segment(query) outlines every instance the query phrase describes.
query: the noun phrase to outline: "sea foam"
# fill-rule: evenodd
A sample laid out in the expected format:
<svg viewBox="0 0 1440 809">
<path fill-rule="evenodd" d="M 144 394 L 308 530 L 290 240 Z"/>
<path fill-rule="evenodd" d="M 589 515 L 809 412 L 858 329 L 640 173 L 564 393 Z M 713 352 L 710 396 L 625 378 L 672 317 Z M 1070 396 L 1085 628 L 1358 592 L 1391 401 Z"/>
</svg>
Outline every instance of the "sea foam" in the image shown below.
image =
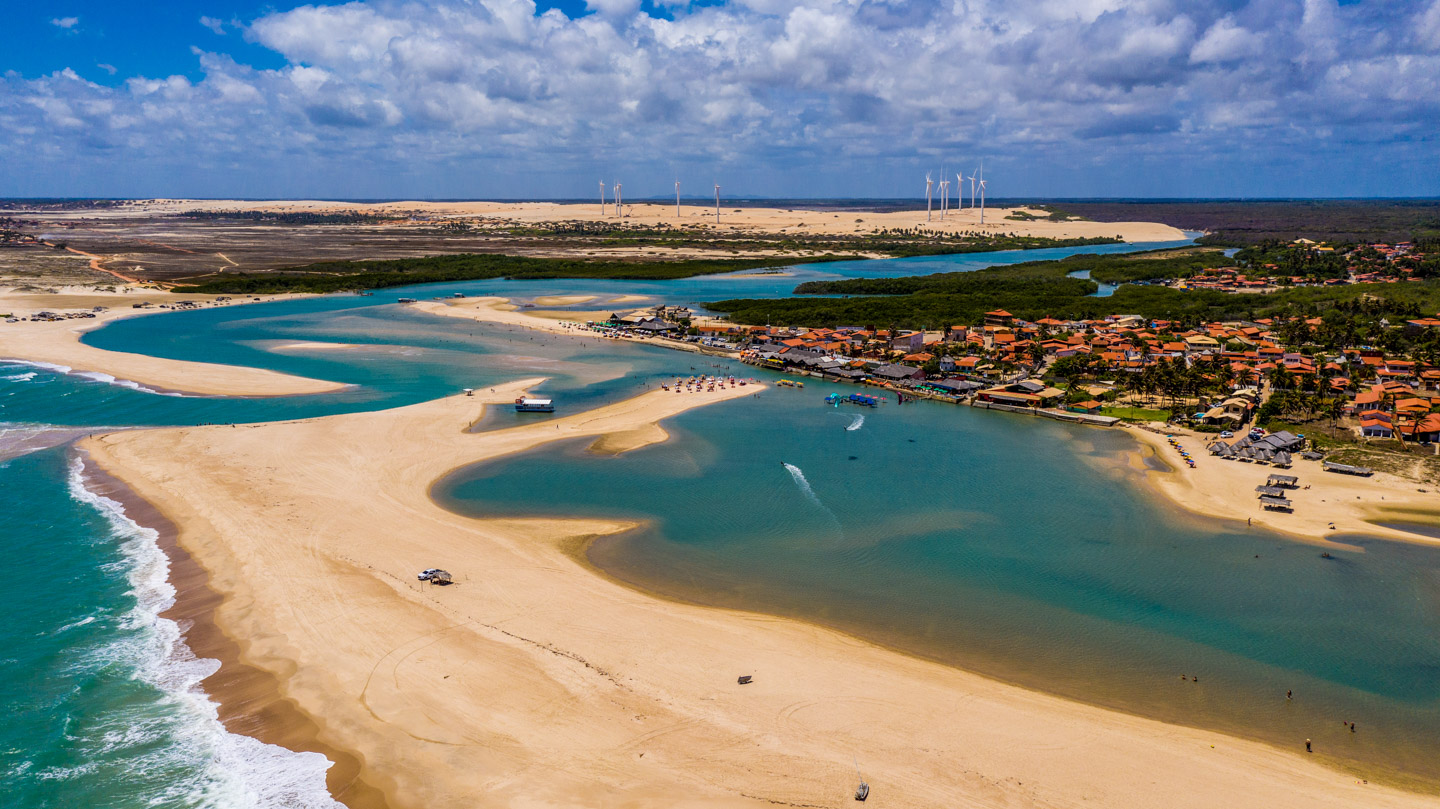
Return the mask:
<svg viewBox="0 0 1440 809">
<path fill-rule="evenodd" d="M 101 751 L 145 750 L 132 762 L 135 772 L 154 768 L 193 774 L 168 784 L 149 803 L 159 805 L 174 802 L 217 809 L 344 809 L 327 791 L 325 779 L 332 762 L 318 752 L 299 753 L 227 731 L 218 718 L 218 706 L 198 685 L 219 668 L 219 661 L 196 657 L 185 643 L 178 623 L 161 615 L 175 604 L 176 590 L 169 580 L 170 562 L 158 542 L 158 533 L 131 520 L 120 503 L 87 488 L 83 460 L 77 456 L 71 462 L 68 485 L 72 498 L 97 510 L 104 518 L 124 557 L 125 573 L 135 604 L 119 623 L 124 631 L 96 655 L 110 665 L 126 666 L 133 677 L 151 685 L 163 695 L 153 711 L 127 716 L 127 724 L 104 734 Z M 163 739 L 169 744 L 145 744 Z"/>
<path fill-rule="evenodd" d="M 91 371 L 76 371 L 70 367 L 58 364 L 31 360 L 6 360 L 6 364 L 32 367 L 56 373 L 74 376 L 111 385 L 162 396 L 183 397 L 182 393 L 160 391 L 129 380 L 119 379 L 109 374 Z M 34 372 L 27 375 L 18 375 L 4 378 L 16 381 L 28 381 L 35 378 Z M 20 376 L 25 376 L 24 380 L 19 379 Z"/>
</svg>

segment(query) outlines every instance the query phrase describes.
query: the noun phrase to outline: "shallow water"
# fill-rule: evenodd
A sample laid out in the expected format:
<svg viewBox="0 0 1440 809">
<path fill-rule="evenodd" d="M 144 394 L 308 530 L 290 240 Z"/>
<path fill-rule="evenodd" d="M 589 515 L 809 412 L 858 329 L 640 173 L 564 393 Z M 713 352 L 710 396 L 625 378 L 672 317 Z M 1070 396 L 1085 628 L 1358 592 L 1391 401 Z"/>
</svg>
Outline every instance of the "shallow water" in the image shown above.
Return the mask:
<svg viewBox="0 0 1440 809">
<path fill-rule="evenodd" d="M 670 423 L 674 440 L 631 454 L 602 460 L 570 445 L 484 467 L 455 480 L 446 500 L 458 508 L 535 513 L 615 514 L 647 520 L 647 528 L 596 545 L 593 560 L 615 575 L 670 595 L 805 617 L 1015 681 L 1171 720 L 1221 727 L 1286 743 L 1309 736 L 1326 753 L 1433 774 L 1437 717 L 1437 554 L 1430 548 L 1375 542 L 1325 561 L 1306 546 L 1176 516 L 1139 495 L 1114 457 L 1123 435 L 927 402 L 862 411 L 823 407 L 824 384 L 689 412 Z M 784 279 L 701 278 L 672 282 L 487 281 L 125 319 L 85 336 L 90 345 L 169 357 L 250 365 L 350 383 L 354 387 L 321 396 L 263 399 L 163 396 L 95 377 L 0 361 L 0 548 L 5 551 L 0 676 L 0 790 L 6 807 L 323 807 L 323 763 L 225 733 L 194 684 L 213 664 L 188 658 L 175 626 L 157 618 L 167 596 L 155 537 L 79 484 L 66 443 L 78 435 L 132 426 L 262 421 L 391 407 L 540 374 L 565 415 L 692 373 L 762 373 L 731 363 L 641 345 L 560 337 L 415 313 L 390 304 L 403 295 L 644 294 L 689 305 L 725 296 L 783 294 L 807 278 L 976 268 L 986 257 L 966 256 L 802 268 Z M 479 430 L 513 425 L 522 417 L 500 407 L 485 415 Z M 571 492 L 564 507 L 535 498 L 535 491 Z M 1355 736 L 1338 732 L 1341 718 L 1358 722 Z M 1202 676 L 1180 686 L 1180 672 Z"/>
<path fill-rule="evenodd" d="M 1185 517 L 1142 496 L 1120 457 L 1131 439 L 1112 432 L 938 403 L 890 404 L 866 413 L 863 430 L 847 430 L 856 411 L 825 406 L 829 386 L 810 382 L 802 392 L 776 388 L 741 406 L 695 410 L 667 423 L 672 441 L 617 458 L 589 455 L 575 444 L 468 469 L 436 488 L 441 501 L 457 511 L 479 515 L 556 514 L 634 518 L 645 527 L 595 544 L 590 560 L 615 576 L 676 598 L 802 617 L 1013 682 L 1170 721 L 1214 727 L 1292 747 L 1311 737 L 1322 754 L 1350 759 L 1372 775 L 1435 780 L 1440 722 L 1439 553 L 1430 548 L 1355 539 L 1357 548 L 1323 560 L 1316 549 L 1258 531 Z M 559 508 L 546 493 L 569 492 Z"/>
</svg>

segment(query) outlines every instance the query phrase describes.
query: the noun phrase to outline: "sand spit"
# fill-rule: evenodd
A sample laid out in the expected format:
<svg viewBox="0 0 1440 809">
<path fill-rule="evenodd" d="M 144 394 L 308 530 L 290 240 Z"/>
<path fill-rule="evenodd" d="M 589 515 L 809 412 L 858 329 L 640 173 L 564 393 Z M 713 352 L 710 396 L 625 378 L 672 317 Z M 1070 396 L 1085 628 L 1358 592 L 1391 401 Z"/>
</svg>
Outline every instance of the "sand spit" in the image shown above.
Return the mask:
<svg viewBox="0 0 1440 809">
<path fill-rule="evenodd" d="M 261 425 L 164 429 L 113 434 L 83 442 L 94 460 L 177 523 L 180 543 L 210 575 L 210 586 L 223 596 L 215 622 L 239 642 L 244 663 L 276 674 L 285 698 L 320 721 L 323 742 L 360 755 L 364 781 L 383 789 L 393 809 L 492 806 L 696 807 L 851 806 L 857 757 L 879 806 L 1210 807 L 1434 807 L 1436 799 L 1358 782 L 1294 751 L 1128 716 L 1028 691 L 879 648 L 833 631 L 786 619 L 661 601 L 600 576 L 575 559 L 586 538 L 627 529 L 618 521 L 551 519 L 474 520 L 443 510 L 428 495 L 433 482 L 457 467 L 571 438 L 604 439 L 606 453 L 631 450 L 665 438 L 655 422 L 700 404 L 753 395 L 755 385 L 712 393 L 651 392 L 596 410 L 490 433 L 466 434 L 481 401 L 508 403 L 534 380 L 388 411 Z M 434 565 L 454 572 L 458 584 L 442 588 L 417 584 L 415 572 Z M 555 492 L 554 511 L 564 513 L 564 492 Z"/>
<path fill-rule="evenodd" d="M 44 294 L 8 291 L 0 293 L 0 312 L 25 317 L 42 310 L 55 312 L 88 311 L 97 305 L 109 307 L 92 318 L 8 323 L 0 322 L 0 358 L 39 363 L 76 372 L 101 374 L 157 391 L 224 396 L 274 396 L 316 394 L 335 391 L 347 386 L 343 383 L 311 379 L 258 368 L 176 360 L 95 348 L 81 342 L 81 335 L 120 318 L 158 314 L 155 309 L 135 309 L 131 305 L 142 302 L 157 304 L 184 301 L 209 302 L 214 296 L 179 295 L 151 290 L 142 290 L 129 293 L 106 293 L 93 291 Z"/>
<path fill-rule="evenodd" d="M 1168 472 L 1145 471 L 1147 486 L 1188 511 L 1208 517 L 1235 520 L 1310 541 L 1330 542 L 1351 534 L 1430 544 L 1440 543 L 1436 538 L 1390 528 L 1376 523 L 1418 521 L 1440 522 L 1440 497 L 1433 488 L 1384 473 L 1361 477 L 1324 472 L 1318 462 L 1296 460 L 1294 468 L 1284 469 L 1211 457 L 1205 447 L 1217 437 L 1172 428 L 1163 434 L 1135 427 L 1128 432 L 1141 442 L 1145 451 L 1172 467 Z M 1285 492 L 1294 505 L 1294 513 L 1266 511 L 1260 507 L 1255 486 L 1264 485 L 1269 474 L 1298 476 L 1299 488 Z M 1166 435 L 1174 435 L 1196 460 L 1196 469 L 1187 468 L 1166 441 Z"/>
<path fill-rule="evenodd" d="M 434 315 L 516 326 L 543 332 L 576 336 L 587 336 L 586 332 L 576 330 L 573 325 L 568 325 L 564 322 L 534 315 L 532 310 L 520 310 L 505 297 L 475 297 L 471 298 L 437 301 L 421 301 L 407 305 L 413 309 Z M 576 319 L 588 313 L 578 312 L 558 312 L 553 314 L 566 315 Z M 594 340 L 600 338 L 590 335 Z"/>
</svg>

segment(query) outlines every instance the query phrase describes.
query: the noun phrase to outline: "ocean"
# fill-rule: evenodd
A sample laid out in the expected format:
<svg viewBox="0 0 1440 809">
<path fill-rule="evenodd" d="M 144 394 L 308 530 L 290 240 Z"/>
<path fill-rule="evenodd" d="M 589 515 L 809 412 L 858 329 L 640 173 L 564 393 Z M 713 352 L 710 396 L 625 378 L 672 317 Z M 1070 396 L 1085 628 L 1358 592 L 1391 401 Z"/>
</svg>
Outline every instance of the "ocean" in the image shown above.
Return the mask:
<svg viewBox="0 0 1440 809">
<path fill-rule="evenodd" d="M 456 474 L 441 489 L 450 508 L 525 514 L 619 514 L 642 521 L 643 528 L 593 546 L 591 561 L 610 574 L 669 596 L 796 616 L 1015 682 L 1145 715 L 1283 742 L 1297 736 L 1324 741 L 1342 765 L 1434 782 L 1440 726 L 1440 649 L 1436 629 L 1440 555 L 1430 548 L 1357 539 L 1358 550 L 1321 561 L 1313 549 L 1261 532 L 1184 517 L 1146 498 L 1118 461 L 1123 435 L 928 402 L 858 412 L 824 406 L 825 385 L 772 390 L 755 403 L 701 408 L 669 422 L 671 442 L 603 460 L 566 445 Z M 948 271 L 1048 256 L 1024 253 L 805 266 L 784 279 L 707 277 L 669 282 L 484 281 L 122 319 L 85 337 L 92 346 L 168 357 L 250 365 L 350 383 L 354 387 L 321 396 L 258 400 L 162 395 L 92 374 L 0 360 L 0 546 L 4 551 L 0 671 L 0 790 L 6 807 L 329 807 L 323 755 L 287 751 L 227 731 L 199 683 L 218 665 L 190 653 L 181 626 L 163 615 L 175 596 L 157 534 L 96 487 L 69 442 L 87 433 L 143 426 L 266 421 L 392 407 L 539 373 L 564 414 L 623 397 L 662 380 L 703 372 L 765 373 L 734 364 L 641 345 L 588 342 L 419 314 L 391 305 L 400 296 L 503 294 L 521 301 L 550 294 L 645 295 L 692 305 L 723 297 L 781 295 L 810 278 Z M 481 429 L 504 427 L 518 417 L 501 409 L 488 416 Z M 567 491 L 563 504 L 535 496 L 535 491 Z M 1359 734 L 1339 734 L 1340 720 L 1357 721 Z M 1179 673 L 1202 676 L 1180 687 Z M 1303 696 L 1285 705 L 1286 687 Z"/>
</svg>

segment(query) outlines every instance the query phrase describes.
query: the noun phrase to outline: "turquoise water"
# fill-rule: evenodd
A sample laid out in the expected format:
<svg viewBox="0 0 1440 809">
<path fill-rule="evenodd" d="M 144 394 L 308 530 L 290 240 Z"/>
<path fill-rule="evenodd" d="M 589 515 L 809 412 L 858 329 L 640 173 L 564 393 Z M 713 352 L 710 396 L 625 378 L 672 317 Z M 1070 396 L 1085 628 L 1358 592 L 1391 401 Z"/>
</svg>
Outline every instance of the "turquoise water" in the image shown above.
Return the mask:
<svg viewBox="0 0 1440 809">
<path fill-rule="evenodd" d="M 829 408 L 822 397 L 838 387 L 809 382 L 803 392 L 778 388 L 740 406 L 696 410 L 669 421 L 672 441 L 620 457 L 593 456 L 577 445 L 549 449 L 457 473 L 436 489 L 442 503 L 473 515 L 565 514 L 632 518 L 645 527 L 592 548 L 596 565 L 647 589 L 706 603 L 799 616 L 1004 679 L 1170 721 L 1216 727 L 1293 746 L 1312 737 L 1319 751 L 1397 774 L 1436 777 L 1435 731 L 1440 728 L 1440 643 L 1436 635 L 1440 557 L 1434 549 L 1352 538 L 1358 549 L 1322 559 L 1318 550 L 1251 529 L 1186 518 L 1138 496 L 1119 456 L 1130 442 L 1123 434 L 929 402 L 867 410 Z M 557 506 L 544 493 L 568 492 Z M 1341 720 L 1357 722 L 1356 734 L 1340 727 Z"/>
<path fill-rule="evenodd" d="M 696 410 L 672 421 L 673 441 L 618 458 L 599 458 L 567 445 L 465 472 L 444 487 L 447 504 L 478 513 L 619 514 L 645 521 L 646 528 L 595 546 L 593 560 L 616 576 L 679 597 L 801 616 L 1018 682 L 1176 721 L 1223 727 L 1285 743 L 1311 736 L 1323 753 L 1433 777 L 1437 715 L 1437 555 L 1432 549 L 1369 541 L 1331 561 L 1278 537 L 1177 517 L 1138 495 L 1113 457 L 1123 436 L 928 402 L 861 412 L 823 407 L 824 384 Z M 90 487 L 67 442 L 88 432 L 132 426 L 271 420 L 397 406 L 515 378 L 544 375 L 564 414 L 629 395 L 649 384 L 725 363 L 641 345 L 577 340 L 421 315 L 387 303 L 405 294 L 647 294 L 688 304 L 733 295 L 783 294 L 809 276 L 973 269 L 983 256 L 803 268 L 786 279 L 690 279 L 674 282 L 480 282 L 133 318 L 86 336 L 91 345 L 163 356 L 251 365 L 352 383 L 333 395 L 276 399 L 232 399 L 159 395 L 89 377 L 0 361 L 0 544 L 5 557 L 0 666 L 0 793 L 5 807 L 317 807 L 333 805 L 323 791 L 324 761 L 225 733 L 198 684 L 215 664 L 192 657 L 163 613 L 173 595 L 154 535 Z M 536 501 L 533 491 L 574 492 L 565 504 Z M 514 422 L 503 409 L 486 418 L 485 429 Z M 313 342 L 349 345 L 335 350 L 285 346 Z M 1358 722 L 1358 734 L 1338 731 L 1341 718 Z"/>
</svg>

